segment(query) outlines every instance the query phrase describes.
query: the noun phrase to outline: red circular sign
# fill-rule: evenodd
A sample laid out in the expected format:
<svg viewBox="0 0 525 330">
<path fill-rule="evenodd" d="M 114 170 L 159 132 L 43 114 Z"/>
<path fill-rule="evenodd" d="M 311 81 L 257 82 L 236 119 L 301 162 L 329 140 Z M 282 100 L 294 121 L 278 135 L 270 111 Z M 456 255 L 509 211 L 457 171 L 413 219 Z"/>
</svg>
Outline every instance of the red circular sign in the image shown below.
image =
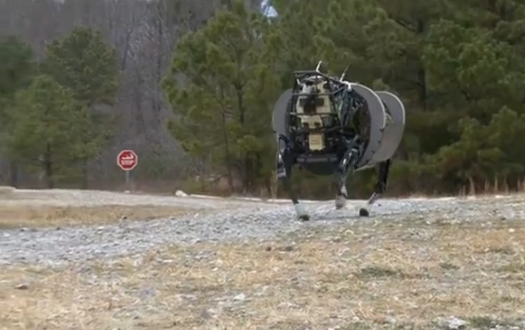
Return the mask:
<svg viewBox="0 0 525 330">
<path fill-rule="evenodd" d="M 122 170 L 126 171 L 130 171 L 136 167 L 138 163 L 138 157 L 136 153 L 134 151 L 130 150 L 123 150 L 118 154 L 117 159 L 117 164 Z"/>
</svg>

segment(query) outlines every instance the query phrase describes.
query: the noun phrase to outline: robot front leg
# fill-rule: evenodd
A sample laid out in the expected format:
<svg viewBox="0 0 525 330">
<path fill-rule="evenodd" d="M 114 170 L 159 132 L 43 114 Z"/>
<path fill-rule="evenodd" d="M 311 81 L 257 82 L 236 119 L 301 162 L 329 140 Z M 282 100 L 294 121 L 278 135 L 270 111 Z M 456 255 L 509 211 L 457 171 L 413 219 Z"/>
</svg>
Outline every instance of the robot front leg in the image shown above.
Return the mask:
<svg viewBox="0 0 525 330">
<path fill-rule="evenodd" d="M 391 159 L 389 159 L 380 163 L 379 166 L 378 181 L 376 185 L 375 190 L 371 197 L 369 199 L 366 206 L 359 210 L 359 216 L 369 216 L 371 207 L 379 198 L 385 191 L 386 189 L 389 171 L 391 163 Z"/>
<path fill-rule="evenodd" d="M 342 170 L 338 170 L 336 173 L 335 178 L 336 190 L 335 205 L 336 209 L 341 209 L 345 207 L 347 201 L 348 195 L 346 187 L 346 180 L 348 172 L 346 168 Z"/>
<path fill-rule="evenodd" d="M 284 188 L 288 194 L 295 207 L 296 214 L 299 220 L 304 221 L 309 221 L 309 216 L 301 203 L 299 202 L 297 194 L 292 186 L 291 179 L 293 164 L 293 157 L 289 149 L 290 148 L 281 148 L 277 155 L 277 177 L 280 182 L 282 182 Z"/>
<path fill-rule="evenodd" d="M 348 196 L 346 185 L 346 180 L 348 173 L 349 169 L 354 166 L 354 164 L 357 159 L 357 149 L 353 148 L 349 148 L 341 160 L 335 173 L 335 178 L 336 190 L 335 205 L 336 209 L 340 209 L 344 207 L 346 203 Z"/>
</svg>

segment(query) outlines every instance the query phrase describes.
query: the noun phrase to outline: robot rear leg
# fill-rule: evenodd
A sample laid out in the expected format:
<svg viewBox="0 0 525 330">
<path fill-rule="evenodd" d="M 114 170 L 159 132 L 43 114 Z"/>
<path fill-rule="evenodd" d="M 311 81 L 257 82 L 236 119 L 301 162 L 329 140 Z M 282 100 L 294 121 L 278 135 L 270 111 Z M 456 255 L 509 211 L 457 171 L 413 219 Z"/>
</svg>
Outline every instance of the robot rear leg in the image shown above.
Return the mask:
<svg viewBox="0 0 525 330">
<path fill-rule="evenodd" d="M 335 205 L 336 209 L 341 209 L 345 207 L 346 205 L 347 200 L 348 196 L 346 186 L 343 182 L 342 188 L 338 189 L 335 199 Z"/>
<path fill-rule="evenodd" d="M 369 216 L 371 208 L 373 205 L 380 197 L 384 193 L 386 189 L 389 171 L 391 164 L 391 159 L 389 159 L 380 163 L 379 166 L 378 181 L 376 185 L 375 190 L 371 197 L 369 199 L 365 207 L 361 208 L 359 211 L 359 216 Z"/>
<path fill-rule="evenodd" d="M 335 172 L 336 195 L 335 200 L 335 205 L 336 209 L 340 209 L 346 206 L 346 202 L 348 197 L 348 193 L 346 187 L 346 180 L 349 170 L 354 167 L 356 160 L 357 162 L 358 150 L 352 146 L 354 141 L 348 144 L 348 148 L 341 160 Z"/>
</svg>

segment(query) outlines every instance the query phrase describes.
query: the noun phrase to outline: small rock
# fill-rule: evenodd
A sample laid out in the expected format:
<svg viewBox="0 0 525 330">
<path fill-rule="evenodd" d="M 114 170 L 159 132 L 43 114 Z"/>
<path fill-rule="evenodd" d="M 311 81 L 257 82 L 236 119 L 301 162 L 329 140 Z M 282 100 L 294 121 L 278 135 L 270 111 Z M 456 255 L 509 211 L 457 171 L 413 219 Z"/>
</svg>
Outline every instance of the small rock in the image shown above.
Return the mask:
<svg viewBox="0 0 525 330">
<path fill-rule="evenodd" d="M 270 288 L 270 286 L 266 286 L 268 285 L 264 286 L 254 295 L 258 296 L 262 296 L 266 294 L 266 293 Z"/>
<path fill-rule="evenodd" d="M 386 322 L 392 324 L 393 324 L 397 323 L 397 320 L 393 317 L 391 316 L 387 316 L 385 319 Z"/>
<path fill-rule="evenodd" d="M 290 252 L 294 250 L 294 247 L 289 245 L 290 246 L 286 246 L 280 249 L 281 251 Z"/>
<path fill-rule="evenodd" d="M 201 311 L 200 316 L 203 319 L 207 320 L 212 318 L 212 316 L 209 312 L 209 311 L 205 309 Z"/>
<path fill-rule="evenodd" d="M 511 228 L 507 231 L 509 231 L 509 233 L 514 233 L 515 231 L 515 229 Z"/>
<path fill-rule="evenodd" d="M 156 294 L 154 290 L 150 289 L 144 289 L 139 292 L 140 297 L 143 299 L 154 297 Z"/>
<path fill-rule="evenodd" d="M 175 196 L 180 197 L 187 197 L 188 195 L 184 192 L 180 190 L 178 190 L 175 192 Z"/>
<path fill-rule="evenodd" d="M 448 329 L 453 330 L 455 330 L 464 329 L 467 324 L 468 326 L 468 322 L 455 317 L 451 317 L 447 319 L 447 325 Z"/>
<path fill-rule="evenodd" d="M 344 258 L 348 258 L 352 257 L 353 254 L 350 248 L 345 248 L 340 251 L 339 252 L 339 257 Z"/>
<path fill-rule="evenodd" d="M 238 295 L 233 298 L 236 301 L 241 302 L 245 300 L 246 299 L 246 295 L 243 293 L 242 293 Z"/>
<path fill-rule="evenodd" d="M 29 285 L 25 283 L 21 284 L 20 284 L 15 287 L 16 289 L 21 290 L 27 290 L 29 289 Z"/>
<path fill-rule="evenodd" d="M 277 306 L 278 308 L 295 309 L 300 308 L 300 306 L 296 304 L 289 302 L 282 302 Z"/>
</svg>

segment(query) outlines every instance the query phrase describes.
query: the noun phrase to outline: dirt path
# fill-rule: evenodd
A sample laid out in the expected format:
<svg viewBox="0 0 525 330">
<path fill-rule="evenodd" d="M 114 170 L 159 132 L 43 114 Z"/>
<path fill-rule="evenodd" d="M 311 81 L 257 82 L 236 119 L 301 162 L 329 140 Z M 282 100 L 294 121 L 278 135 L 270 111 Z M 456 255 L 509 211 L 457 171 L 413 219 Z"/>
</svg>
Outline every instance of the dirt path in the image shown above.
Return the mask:
<svg viewBox="0 0 525 330">
<path fill-rule="evenodd" d="M 483 198 L 472 200 L 442 199 L 382 200 L 369 218 L 358 218 L 355 209 L 365 201 L 351 201 L 345 210 L 334 210 L 333 202 L 310 202 L 305 205 L 312 216 L 311 222 L 303 223 L 295 220 L 293 208 L 289 203 L 267 203 L 227 199 L 130 195 L 105 192 L 65 191 L 44 192 L 40 191 L 23 191 L 18 193 L 22 198 L 13 198 L 7 203 L 53 203 L 61 205 L 97 205 L 110 204 L 135 205 L 140 204 L 181 206 L 200 210 L 193 214 L 147 221 L 124 221 L 103 226 L 85 226 L 23 230 L 17 229 L 0 231 L 0 265 L 23 263 L 59 264 L 65 261 L 81 261 L 127 255 L 171 244 L 190 244 L 203 241 L 260 240 L 270 239 L 297 231 L 307 231 L 312 228 L 328 226 L 344 228 L 355 224 L 370 225 L 383 221 L 424 219 L 428 221 L 451 220 L 461 223 L 474 223 L 488 218 L 514 220 L 525 219 L 525 208 L 521 202 L 521 195 L 498 198 Z"/>
<path fill-rule="evenodd" d="M 84 225 L 19 229 L 0 229 L 0 330 L 45 329 L 70 330 L 124 329 L 128 330 L 188 329 L 325 330 L 406 329 L 439 330 L 456 329 L 517 330 L 525 328 L 525 236 L 523 195 L 472 199 L 406 199 L 381 201 L 369 218 L 357 218 L 357 209 L 365 201 L 350 201 L 347 209 L 336 211 L 332 202 L 306 202 L 312 221 L 304 223 L 295 220 L 293 206 L 287 201 L 269 202 L 196 197 L 173 197 L 147 196 L 88 191 L 19 191 L 0 197 L 0 207 L 40 209 L 44 206 L 96 209 L 102 207 L 136 207 L 185 209 L 190 211 L 181 215 L 177 213 L 152 220 L 114 220 L 102 225 L 86 221 Z"/>
</svg>

